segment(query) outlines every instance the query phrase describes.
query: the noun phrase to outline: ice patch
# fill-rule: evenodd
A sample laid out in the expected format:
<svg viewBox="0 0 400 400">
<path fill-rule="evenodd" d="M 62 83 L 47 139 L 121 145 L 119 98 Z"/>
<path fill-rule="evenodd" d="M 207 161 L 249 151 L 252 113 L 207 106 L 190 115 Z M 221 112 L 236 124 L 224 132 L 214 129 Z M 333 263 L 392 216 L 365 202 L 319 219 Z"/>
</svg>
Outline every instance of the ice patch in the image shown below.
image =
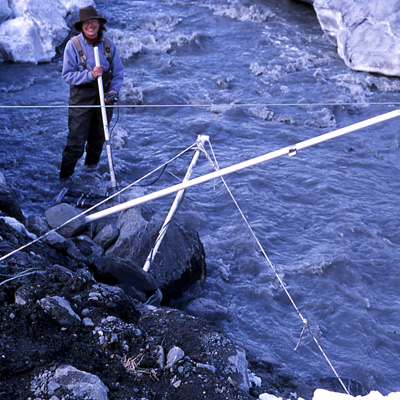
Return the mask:
<svg viewBox="0 0 400 400">
<path fill-rule="evenodd" d="M 11 12 L 9 19 L 0 24 L 0 61 L 29 62 L 37 63 L 42 62 L 49 62 L 56 54 L 55 49 L 64 41 L 68 34 L 69 30 L 65 19 L 74 9 L 93 4 L 93 0 L 12 0 L 9 5 Z"/>
<path fill-rule="evenodd" d="M 393 392 L 384 397 L 381 393 L 375 391 L 371 391 L 368 395 L 364 396 L 360 396 L 354 397 L 350 395 L 339 393 L 332 392 L 322 389 L 317 389 L 314 393 L 313 400 L 351 400 L 355 399 L 360 400 L 400 400 L 400 392 Z"/>
</svg>

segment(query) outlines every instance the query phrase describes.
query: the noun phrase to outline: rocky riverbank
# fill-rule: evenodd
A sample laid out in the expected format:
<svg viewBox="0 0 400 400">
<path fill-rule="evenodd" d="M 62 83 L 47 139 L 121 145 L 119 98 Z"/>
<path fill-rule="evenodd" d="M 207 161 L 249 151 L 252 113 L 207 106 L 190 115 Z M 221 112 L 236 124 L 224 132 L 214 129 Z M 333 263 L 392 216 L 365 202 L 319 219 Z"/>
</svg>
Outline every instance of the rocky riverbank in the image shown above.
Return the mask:
<svg viewBox="0 0 400 400">
<path fill-rule="evenodd" d="M 173 224 L 160 251 L 161 255 L 148 274 L 141 269 L 161 222 L 150 210 L 129 211 L 117 220 L 86 227 L 80 218 L 60 229 L 52 230 L 81 211 L 71 205 L 59 204 L 42 216 L 24 216 L 12 191 L 1 176 L 0 194 L 0 400 L 52 399 L 150 399 L 254 399 L 265 393 L 287 398 L 311 398 L 315 388 L 323 386 L 334 390 L 338 388 L 333 380 L 311 384 L 298 381 L 277 365 L 261 360 L 248 360 L 246 352 L 203 320 L 169 307 L 169 302 L 205 279 L 206 269 L 204 249 L 196 232 L 179 222 Z M 29 245 L 9 257 L 3 257 L 29 243 Z M 34 239 L 44 235 L 42 239 L 30 245 Z"/>
</svg>

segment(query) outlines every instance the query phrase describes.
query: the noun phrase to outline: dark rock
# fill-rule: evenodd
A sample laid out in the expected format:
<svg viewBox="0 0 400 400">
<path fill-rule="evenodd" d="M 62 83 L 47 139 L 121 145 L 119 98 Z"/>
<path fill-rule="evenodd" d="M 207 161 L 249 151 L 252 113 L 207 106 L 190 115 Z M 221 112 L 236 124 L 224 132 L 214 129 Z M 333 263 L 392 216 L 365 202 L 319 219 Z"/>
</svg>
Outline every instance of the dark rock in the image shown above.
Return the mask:
<svg viewBox="0 0 400 400">
<path fill-rule="evenodd" d="M 79 251 L 83 256 L 87 264 L 91 263 L 96 259 L 100 258 L 104 253 L 104 249 L 97 244 L 90 238 L 84 235 L 80 235 L 71 239 L 74 244 Z"/>
<path fill-rule="evenodd" d="M 107 256 L 96 260 L 92 266 L 96 280 L 112 285 L 119 285 L 129 294 L 134 298 L 143 302 L 146 301 L 148 295 L 153 294 L 158 287 L 156 281 L 153 276 L 146 272 L 139 266 L 132 261 L 122 259 L 118 257 Z"/>
<path fill-rule="evenodd" d="M 7 215 L 12 217 L 23 223 L 25 222 L 25 218 L 15 195 L 13 191 L 6 183 L 3 175 L 1 173 L 0 182 L 0 211 L 3 211 Z"/>
<path fill-rule="evenodd" d="M 179 296 L 194 284 L 200 282 L 205 278 L 206 272 L 205 255 L 203 246 L 196 232 L 192 228 L 174 220 L 169 226 L 166 234 L 149 271 L 155 278 L 166 299 L 170 299 Z M 117 226 L 120 232 L 119 237 L 112 247 L 105 254 L 118 256 L 127 259 L 134 259 L 140 265 L 144 265 L 158 234 L 163 222 L 161 218 L 154 217 L 150 218 L 150 214 L 135 208 L 126 211 L 120 216 Z"/>
<path fill-rule="evenodd" d="M 119 231 L 116 227 L 111 224 L 107 224 L 109 225 L 105 225 L 95 236 L 94 239 L 95 243 L 96 243 L 104 249 L 108 249 L 117 239 L 119 235 Z"/>
<path fill-rule="evenodd" d="M 58 228 L 57 231 L 59 233 L 63 236 L 68 238 L 76 235 L 81 232 L 85 229 L 85 222 L 84 217 L 76 217 L 81 213 L 72 206 L 64 203 L 62 203 L 53 207 L 45 212 L 45 216 L 48 224 L 52 229 Z M 72 220 L 72 221 L 65 224 L 66 222 Z"/>
<path fill-rule="evenodd" d="M 185 308 L 185 311 L 190 314 L 199 317 L 203 318 L 211 322 L 223 320 L 232 321 L 233 317 L 234 310 L 222 306 L 214 300 L 205 298 L 200 298 L 192 300 Z"/>
</svg>

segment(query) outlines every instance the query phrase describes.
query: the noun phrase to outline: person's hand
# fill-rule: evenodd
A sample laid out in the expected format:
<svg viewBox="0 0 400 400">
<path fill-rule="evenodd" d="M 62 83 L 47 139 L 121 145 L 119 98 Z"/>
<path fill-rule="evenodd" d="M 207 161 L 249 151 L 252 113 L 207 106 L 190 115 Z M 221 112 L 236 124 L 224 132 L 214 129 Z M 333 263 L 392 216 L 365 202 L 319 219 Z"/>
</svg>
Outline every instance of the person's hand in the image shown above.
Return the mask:
<svg viewBox="0 0 400 400">
<path fill-rule="evenodd" d="M 103 66 L 95 66 L 92 71 L 92 75 L 94 79 L 97 79 L 98 77 L 103 75 Z"/>
</svg>

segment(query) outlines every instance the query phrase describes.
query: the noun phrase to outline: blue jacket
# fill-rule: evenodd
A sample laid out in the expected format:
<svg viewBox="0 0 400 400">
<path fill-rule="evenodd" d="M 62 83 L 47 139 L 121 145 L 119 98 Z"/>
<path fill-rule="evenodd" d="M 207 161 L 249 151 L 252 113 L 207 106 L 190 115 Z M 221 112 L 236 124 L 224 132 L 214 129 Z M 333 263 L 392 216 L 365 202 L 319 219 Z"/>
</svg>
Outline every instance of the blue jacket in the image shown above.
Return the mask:
<svg viewBox="0 0 400 400">
<path fill-rule="evenodd" d="M 78 36 L 83 51 L 87 57 L 85 69 L 82 63 L 75 45 L 72 40 L 69 40 L 65 48 L 64 54 L 62 76 L 65 81 L 71 85 L 78 85 L 90 83 L 94 81 L 92 74 L 92 71 L 95 65 L 94 50 L 93 45 L 86 40 L 86 39 L 81 32 Z M 113 90 L 118 97 L 123 83 L 123 77 L 124 69 L 117 50 L 113 42 L 109 38 L 111 50 L 111 61 L 113 73 L 110 85 L 108 90 Z M 110 65 L 105 55 L 104 48 L 104 32 L 98 45 L 100 58 L 100 64 L 103 65 L 103 71 L 109 71 Z"/>
</svg>

